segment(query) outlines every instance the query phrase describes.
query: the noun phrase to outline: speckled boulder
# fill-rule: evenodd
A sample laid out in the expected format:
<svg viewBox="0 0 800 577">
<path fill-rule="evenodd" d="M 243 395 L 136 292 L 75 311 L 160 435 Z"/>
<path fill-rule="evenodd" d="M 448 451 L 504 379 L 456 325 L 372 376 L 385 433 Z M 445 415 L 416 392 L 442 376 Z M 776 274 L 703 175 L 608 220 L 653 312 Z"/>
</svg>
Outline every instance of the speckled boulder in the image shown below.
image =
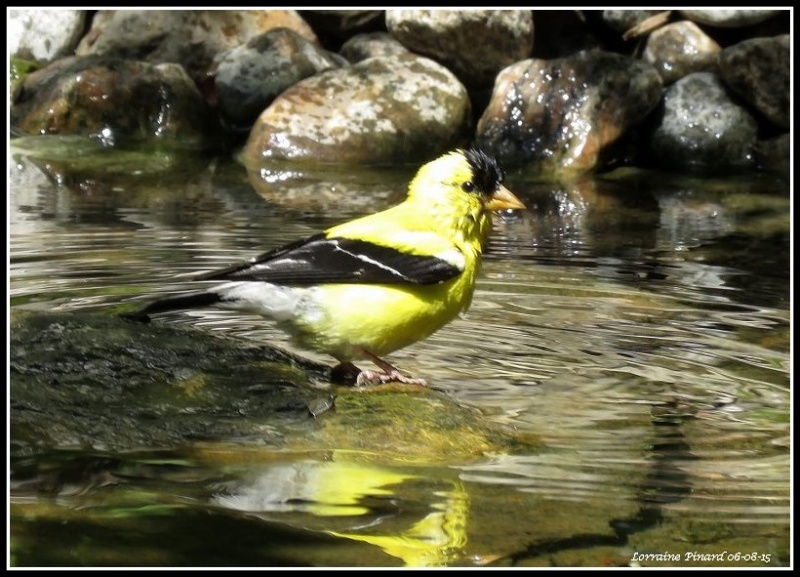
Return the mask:
<svg viewBox="0 0 800 577">
<path fill-rule="evenodd" d="M 373 32 L 359 34 L 347 40 L 342 46 L 339 53 L 352 63 L 359 62 L 371 57 L 384 56 L 389 56 L 401 54 L 407 54 L 411 52 L 390 34 L 386 32 Z"/>
<path fill-rule="evenodd" d="M 498 76 L 490 102 L 478 123 L 476 138 L 478 144 L 507 164 L 524 165 L 549 174 L 581 174 L 595 169 L 604 149 L 613 143 L 631 127 L 642 121 L 658 104 L 662 89 L 660 77 L 649 64 L 608 52 L 586 51 L 566 58 L 550 60 L 531 59 L 519 62 L 503 70 Z"/>
<path fill-rule="evenodd" d="M 245 164 L 252 166 L 269 159 L 312 160 L 316 162 L 359 163 L 414 162 L 430 159 L 466 139 L 471 106 L 465 88 L 448 70 L 429 59 L 413 55 L 370 58 L 350 67 L 328 71 L 301 81 L 279 96 L 261 115 L 252 129 L 244 151 Z"/>
<path fill-rule="evenodd" d="M 664 168 L 692 169 L 703 172 L 715 172 L 721 170 L 750 168 L 753 164 L 753 147 L 756 141 L 757 131 L 756 121 L 745 109 L 734 102 L 717 76 L 713 74 L 704 72 L 691 74 L 672 85 L 664 92 L 664 105 L 650 144 L 654 161 Z"/>
<path fill-rule="evenodd" d="M 312 43 L 288 28 L 276 28 L 253 38 L 245 44 L 224 53 L 220 58 L 214 76 L 220 110 L 228 121 L 240 125 L 250 125 L 267 106 L 282 92 L 300 80 L 326 70 L 337 68 L 341 65 L 336 57 Z"/>
</svg>

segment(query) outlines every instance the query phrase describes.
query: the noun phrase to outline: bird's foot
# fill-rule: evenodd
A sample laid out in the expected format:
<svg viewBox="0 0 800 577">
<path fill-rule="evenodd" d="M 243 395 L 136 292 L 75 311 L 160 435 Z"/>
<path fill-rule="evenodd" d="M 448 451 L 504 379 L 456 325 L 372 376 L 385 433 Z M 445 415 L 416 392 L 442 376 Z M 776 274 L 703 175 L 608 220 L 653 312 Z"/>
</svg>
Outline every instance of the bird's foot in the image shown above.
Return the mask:
<svg viewBox="0 0 800 577">
<path fill-rule="evenodd" d="M 356 387 L 362 387 L 379 384 L 384 384 L 392 382 L 396 382 L 409 385 L 423 386 L 427 386 L 427 382 L 425 379 L 408 377 L 399 372 L 398 370 L 393 368 L 387 372 L 367 370 L 362 370 L 358 375 L 356 379 Z"/>
<path fill-rule="evenodd" d="M 362 349 L 362 352 L 376 364 L 382 371 L 361 370 L 356 380 L 356 386 L 364 386 L 372 384 L 384 384 L 392 382 L 396 382 L 409 385 L 423 386 L 427 386 L 427 382 L 423 379 L 419 378 L 413 378 L 405 376 L 393 365 L 369 351 Z"/>
<path fill-rule="evenodd" d="M 391 364 L 366 350 L 361 349 L 361 353 L 372 360 L 381 370 L 363 370 L 347 360 L 332 368 L 331 377 L 333 382 L 344 383 L 355 383 L 355 387 L 364 387 L 374 385 L 392 383 L 392 382 L 425 387 L 429 385 L 425 379 L 408 377 Z"/>
</svg>

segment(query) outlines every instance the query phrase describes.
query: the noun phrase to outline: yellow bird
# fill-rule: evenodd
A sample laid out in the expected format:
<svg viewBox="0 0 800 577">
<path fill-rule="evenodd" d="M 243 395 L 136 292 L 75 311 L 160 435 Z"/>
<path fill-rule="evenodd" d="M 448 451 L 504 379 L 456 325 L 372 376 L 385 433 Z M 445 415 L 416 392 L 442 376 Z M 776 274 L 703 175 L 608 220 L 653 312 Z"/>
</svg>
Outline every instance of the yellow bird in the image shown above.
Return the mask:
<svg viewBox="0 0 800 577">
<path fill-rule="evenodd" d="M 212 306 L 254 313 L 274 320 L 299 346 L 332 356 L 340 363 L 334 371 L 357 371 L 356 386 L 390 382 L 425 385 L 425 380 L 407 377 L 381 357 L 427 337 L 470 307 L 483 251 L 492 227 L 491 212 L 525 208 L 523 203 L 502 184 L 503 174 L 494 158 L 476 149 L 454 150 L 422 166 L 410 183 L 405 201 L 386 210 L 341 224 L 315 235 L 262 254 L 244 263 L 198 276 L 200 281 L 227 281 L 205 291 L 158 300 L 125 317 L 148 321 L 149 315 L 174 310 Z M 356 369 L 351 360 L 370 359 L 381 371 Z"/>
</svg>

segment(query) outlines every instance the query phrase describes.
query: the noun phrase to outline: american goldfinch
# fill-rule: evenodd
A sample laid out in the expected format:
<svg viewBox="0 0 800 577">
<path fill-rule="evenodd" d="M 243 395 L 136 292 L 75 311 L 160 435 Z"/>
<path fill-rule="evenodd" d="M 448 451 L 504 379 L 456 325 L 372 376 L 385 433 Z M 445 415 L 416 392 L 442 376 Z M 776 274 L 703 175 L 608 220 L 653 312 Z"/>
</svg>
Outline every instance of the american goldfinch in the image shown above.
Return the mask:
<svg viewBox="0 0 800 577">
<path fill-rule="evenodd" d="M 296 345 L 335 357 L 339 371 L 357 371 L 356 385 L 393 382 L 425 385 L 425 380 L 407 377 L 381 357 L 427 337 L 470 307 L 483 250 L 491 230 L 491 211 L 525 208 L 522 202 L 501 184 L 503 174 L 494 158 L 476 149 L 454 150 L 422 166 L 409 185 L 406 200 L 386 210 L 331 227 L 325 231 L 257 256 L 250 261 L 195 277 L 201 281 L 227 281 L 207 290 L 155 301 L 127 317 L 147 321 L 150 314 L 173 310 L 212 306 L 254 313 L 272 319 L 291 335 Z M 370 359 L 381 371 L 356 369 L 351 360 Z"/>
</svg>

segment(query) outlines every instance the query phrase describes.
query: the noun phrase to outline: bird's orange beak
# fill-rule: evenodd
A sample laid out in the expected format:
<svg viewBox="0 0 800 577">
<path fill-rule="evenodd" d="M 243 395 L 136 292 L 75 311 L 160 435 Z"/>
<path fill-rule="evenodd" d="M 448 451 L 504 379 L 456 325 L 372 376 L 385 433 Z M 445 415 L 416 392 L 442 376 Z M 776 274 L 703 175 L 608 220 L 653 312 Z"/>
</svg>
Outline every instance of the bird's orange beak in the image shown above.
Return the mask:
<svg viewBox="0 0 800 577">
<path fill-rule="evenodd" d="M 510 209 L 526 209 L 525 205 L 509 190 L 504 186 L 499 184 L 494 192 L 486 198 L 483 204 L 485 210 L 490 211 L 498 211 Z"/>
</svg>

